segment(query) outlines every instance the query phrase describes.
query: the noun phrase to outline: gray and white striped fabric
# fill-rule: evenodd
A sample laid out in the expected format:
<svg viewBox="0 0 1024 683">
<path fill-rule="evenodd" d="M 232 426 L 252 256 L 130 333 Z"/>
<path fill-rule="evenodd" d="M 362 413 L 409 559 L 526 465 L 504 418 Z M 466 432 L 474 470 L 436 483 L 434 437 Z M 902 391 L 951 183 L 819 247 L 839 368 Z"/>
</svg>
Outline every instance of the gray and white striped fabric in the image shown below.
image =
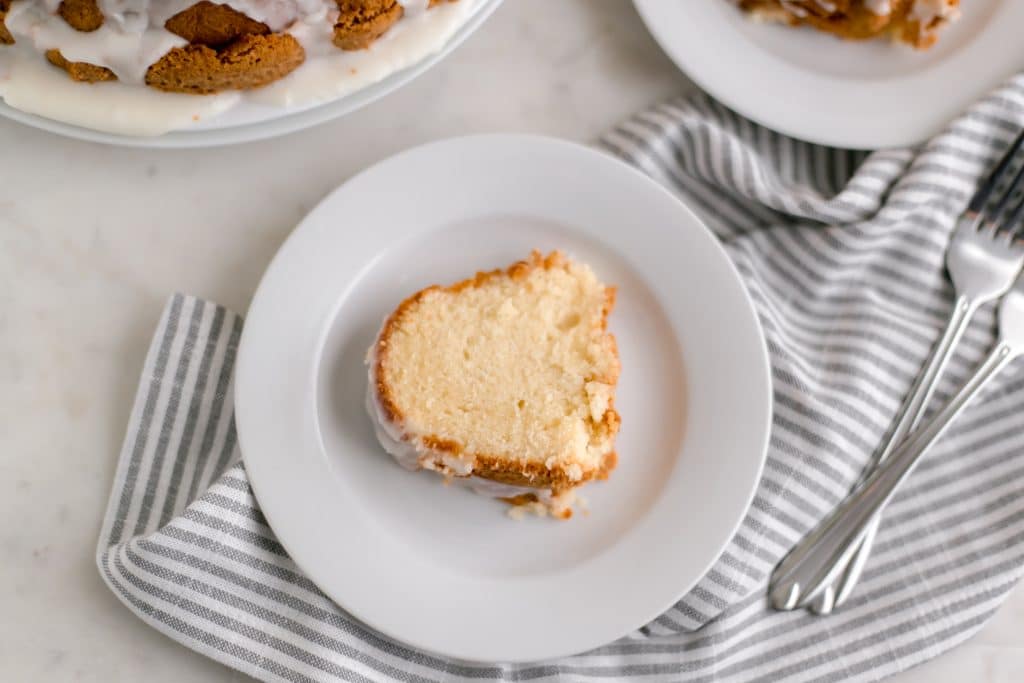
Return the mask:
<svg viewBox="0 0 1024 683">
<path fill-rule="evenodd" d="M 530 665 L 468 664 L 418 652 L 375 633 L 332 604 L 291 562 L 258 509 L 239 459 L 232 416 L 232 371 L 242 320 L 217 305 L 178 294 L 170 300 L 147 357 L 98 548 L 98 567 L 113 592 L 145 622 L 203 654 L 267 681 L 400 680 L 599 680 L 616 679 L 757 681 L 875 680 L 927 660 L 969 637 L 986 621 L 1024 572 L 1024 370 L 1009 373 L 963 416 L 890 507 L 862 583 L 848 607 L 827 619 L 767 610 L 764 595 L 768 573 L 788 548 L 836 504 L 857 479 L 884 435 L 950 308 L 951 291 L 942 271 L 943 253 L 952 227 L 980 176 L 1024 123 L 1024 75 L 984 100 L 922 148 L 865 153 L 830 149 L 793 141 L 744 120 L 703 95 L 680 99 L 641 113 L 608 134 L 601 144 L 680 194 L 724 240 L 756 303 L 768 341 L 774 379 L 775 421 L 763 480 L 741 529 L 708 575 L 670 611 L 631 636 L 576 657 Z M 964 378 L 992 340 L 992 314 L 987 310 L 967 335 L 938 399 Z"/>
</svg>

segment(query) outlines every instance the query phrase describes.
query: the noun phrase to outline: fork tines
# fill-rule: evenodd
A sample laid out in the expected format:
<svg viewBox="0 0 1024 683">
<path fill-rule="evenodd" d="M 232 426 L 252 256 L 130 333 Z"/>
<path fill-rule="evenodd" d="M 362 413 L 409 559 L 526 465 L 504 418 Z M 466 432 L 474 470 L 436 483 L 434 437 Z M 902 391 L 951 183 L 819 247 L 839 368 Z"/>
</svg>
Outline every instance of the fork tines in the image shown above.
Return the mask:
<svg viewBox="0 0 1024 683">
<path fill-rule="evenodd" d="M 1021 219 L 1024 215 L 1024 158 L 1017 160 L 1018 154 L 1024 146 L 1024 129 L 1017 136 L 997 165 L 983 182 L 971 200 L 968 209 L 968 214 L 973 214 L 976 229 L 989 228 L 993 230 L 1004 230 L 1013 233 L 1017 231 Z"/>
</svg>

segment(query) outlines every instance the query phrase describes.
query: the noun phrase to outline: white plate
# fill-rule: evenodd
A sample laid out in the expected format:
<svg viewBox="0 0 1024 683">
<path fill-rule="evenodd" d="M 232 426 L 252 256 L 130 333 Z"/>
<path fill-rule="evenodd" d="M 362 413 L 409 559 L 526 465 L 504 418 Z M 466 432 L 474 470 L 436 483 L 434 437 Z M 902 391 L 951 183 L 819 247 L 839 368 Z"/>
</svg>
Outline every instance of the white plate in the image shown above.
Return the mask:
<svg viewBox="0 0 1024 683">
<path fill-rule="evenodd" d="M 503 0 L 482 0 L 481 4 L 440 50 L 413 66 L 396 72 L 376 83 L 334 101 L 308 108 L 281 108 L 246 103 L 219 116 L 206 127 L 171 132 L 157 137 L 138 137 L 101 132 L 57 121 L 22 111 L 9 106 L 0 99 L 0 116 L 43 130 L 72 138 L 114 145 L 145 148 L 203 148 L 242 143 L 275 137 L 308 128 L 342 116 L 368 105 L 411 81 L 440 61 L 449 54 L 485 22 Z"/>
<path fill-rule="evenodd" d="M 434 653 L 478 661 L 532 661 L 583 651 L 616 639 L 659 615 L 695 584 L 728 542 L 751 500 L 764 460 L 771 410 L 768 364 L 759 324 L 739 277 L 717 241 L 686 207 L 647 177 L 603 153 L 570 143 L 518 134 L 456 138 L 407 151 L 365 171 L 336 190 L 307 217 L 282 247 L 261 282 L 249 312 L 237 363 L 236 408 L 240 444 L 256 496 L 283 545 L 312 580 L 344 609 L 389 636 Z M 511 520 L 500 503 L 445 484 L 432 472 L 408 473 L 377 445 L 363 402 L 366 385 L 365 354 L 385 316 L 408 294 L 435 282 L 449 282 L 523 258 L 532 248 L 564 250 L 590 263 L 602 279 L 619 287 L 619 299 L 609 324 L 618 339 L 623 369 L 616 405 L 621 413 L 620 464 L 609 479 L 583 489 L 592 511 L 566 522 L 547 519 Z"/>
<path fill-rule="evenodd" d="M 893 147 L 919 143 L 936 133 L 974 101 L 1024 66 L 1024 40 L 1020 37 L 1024 19 L 1024 3 L 1019 0 L 964 0 L 961 20 L 947 27 L 931 50 L 921 51 L 887 41 L 847 42 L 809 28 L 799 29 L 751 20 L 725 0 L 634 0 L 642 18 L 664 50 L 695 82 L 726 105 L 761 124 L 797 138 L 828 145 L 855 148 Z"/>
</svg>

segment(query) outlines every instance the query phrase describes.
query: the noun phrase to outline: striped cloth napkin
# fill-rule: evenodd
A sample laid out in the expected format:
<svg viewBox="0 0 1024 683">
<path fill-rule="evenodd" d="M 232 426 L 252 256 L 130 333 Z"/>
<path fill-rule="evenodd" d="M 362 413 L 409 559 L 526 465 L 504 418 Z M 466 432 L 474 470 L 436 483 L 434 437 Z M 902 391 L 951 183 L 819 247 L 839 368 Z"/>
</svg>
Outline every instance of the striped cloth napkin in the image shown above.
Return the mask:
<svg viewBox="0 0 1024 683">
<path fill-rule="evenodd" d="M 943 252 L 955 220 L 982 175 L 1024 123 L 1023 75 L 984 100 L 923 147 L 866 153 L 825 148 L 791 140 L 746 121 L 704 95 L 675 100 L 639 114 L 607 135 L 601 144 L 680 194 L 720 236 L 743 276 L 761 317 L 773 365 L 775 416 L 766 468 L 751 509 L 723 555 L 697 586 L 667 613 L 624 639 L 572 658 L 526 665 L 465 663 L 419 652 L 377 634 L 334 605 L 294 566 L 258 509 L 239 458 L 232 416 L 232 370 L 243 320 L 213 303 L 176 294 L 167 305 L 145 364 L 99 543 L 97 564 L 110 589 L 146 623 L 202 654 L 266 681 L 403 680 L 601 680 L 631 678 L 676 681 L 875 680 L 920 663 L 964 641 L 984 624 L 1024 572 L 1024 369 L 1006 373 L 957 423 L 890 505 L 860 588 L 842 611 L 826 619 L 767 610 L 764 591 L 772 567 L 798 539 L 842 499 L 878 447 L 951 307 L 951 288 L 943 273 Z M 939 395 L 940 401 L 970 370 L 993 340 L 992 310 L 985 310 L 967 334 Z"/>
</svg>

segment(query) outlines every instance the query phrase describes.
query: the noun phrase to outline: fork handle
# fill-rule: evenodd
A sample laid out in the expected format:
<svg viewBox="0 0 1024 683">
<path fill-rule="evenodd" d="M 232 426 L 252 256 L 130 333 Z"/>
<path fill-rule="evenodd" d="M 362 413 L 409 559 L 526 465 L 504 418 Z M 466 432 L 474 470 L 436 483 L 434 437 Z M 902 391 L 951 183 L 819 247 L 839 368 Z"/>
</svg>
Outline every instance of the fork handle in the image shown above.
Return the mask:
<svg viewBox="0 0 1024 683">
<path fill-rule="evenodd" d="M 1000 341 L 971 377 L 938 414 L 908 437 L 862 484 L 813 531 L 800 542 L 774 572 L 769 589 L 769 603 L 778 610 L 790 610 L 805 605 L 816 598 L 836 580 L 840 571 L 845 567 L 867 532 L 872 519 L 883 509 L 923 455 L 986 384 L 1017 355 L 1017 351 L 1004 341 Z"/>
<path fill-rule="evenodd" d="M 925 410 L 952 355 L 952 351 L 959 342 L 979 306 L 978 302 L 965 296 L 959 296 L 943 333 L 933 350 L 925 366 L 912 387 L 908 398 L 898 417 L 895 428 L 879 458 L 880 462 L 886 460 L 895 449 L 920 422 Z"/>
<path fill-rule="evenodd" d="M 913 384 L 906 400 L 899 413 L 893 430 L 878 457 L 876 464 L 883 463 L 919 423 L 945 369 L 954 349 L 962 337 L 979 305 L 977 301 L 961 295 L 957 298 L 946 326 L 923 368 Z M 816 611 L 828 612 L 846 602 L 858 581 L 871 551 L 875 535 L 881 520 L 876 516 L 871 522 L 859 546 L 840 574 L 829 597 L 830 604 L 826 607 L 822 604 L 816 604 Z"/>
</svg>

